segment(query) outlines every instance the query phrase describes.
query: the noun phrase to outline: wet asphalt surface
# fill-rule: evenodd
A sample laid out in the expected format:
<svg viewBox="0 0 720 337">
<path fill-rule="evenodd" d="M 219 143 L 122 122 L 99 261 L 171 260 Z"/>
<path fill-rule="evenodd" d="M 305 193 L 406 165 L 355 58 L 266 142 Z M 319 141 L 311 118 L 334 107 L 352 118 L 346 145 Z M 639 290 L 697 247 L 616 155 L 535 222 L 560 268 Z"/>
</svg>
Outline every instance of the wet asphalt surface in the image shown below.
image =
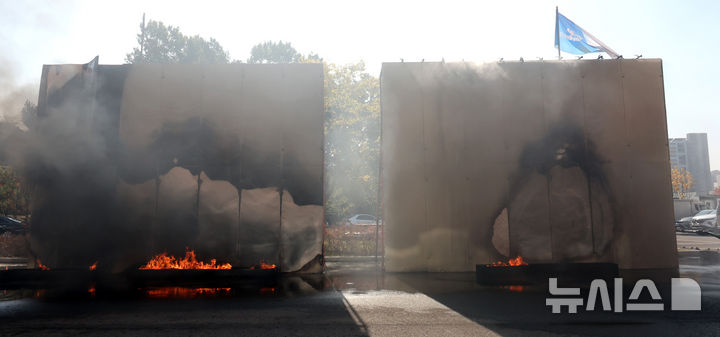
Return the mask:
<svg viewBox="0 0 720 337">
<path fill-rule="evenodd" d="M 720 256 L 715 253 L 688 252 L 681 255 L 680 276 L 696 279 L 702 288 L 702 312 L 673 312 L 669 310 L 667 289 L 659 287 L 665 303 L 665 312 L 589 312 L 582 310 L 576 314 L 552 314 L 544 302 L 548 295 L 546 286 L 487 287 L 476 284 L 474 273 L 380 273 L 372 260 L 337 260 L 328 263 L 326 275 L 307 278 L 285 277 L 266 284 L 226 284 L 209 287 L 151 287 L 122 291 L 116 289 L 32 290 L 17 289 L 4 291 L 0 303 L 0 335 L 27 336 L 47 335 L 55 336 L 99 335 L 108 336 L 470 336 L 720 336 Z"/>
</svg>

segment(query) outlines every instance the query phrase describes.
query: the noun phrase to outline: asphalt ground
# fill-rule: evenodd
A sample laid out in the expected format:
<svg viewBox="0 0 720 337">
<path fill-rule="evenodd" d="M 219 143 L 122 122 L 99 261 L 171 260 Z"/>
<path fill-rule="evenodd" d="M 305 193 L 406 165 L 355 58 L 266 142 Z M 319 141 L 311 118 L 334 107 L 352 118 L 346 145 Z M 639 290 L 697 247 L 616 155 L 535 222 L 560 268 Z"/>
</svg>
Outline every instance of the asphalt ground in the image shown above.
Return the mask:
<svg viewBox="0 0 720 337">
<path fill-rule="evenodd" d="M 693 233 L 677 233 L 676 238 L 678 249 L 678 251 L 707 250 L 720 251 L 720 239 L 714 236 L 708 235 L 700 235 Z"/>
</svg>

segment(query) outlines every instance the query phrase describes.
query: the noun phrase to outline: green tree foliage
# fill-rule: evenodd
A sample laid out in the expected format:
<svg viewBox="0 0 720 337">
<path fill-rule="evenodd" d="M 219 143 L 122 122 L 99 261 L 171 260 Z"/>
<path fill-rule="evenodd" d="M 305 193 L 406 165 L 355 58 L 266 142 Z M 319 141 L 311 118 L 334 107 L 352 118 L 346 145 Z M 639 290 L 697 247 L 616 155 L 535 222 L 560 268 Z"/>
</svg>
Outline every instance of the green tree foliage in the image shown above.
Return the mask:
<svg viewBox="0 0 720 337">
<path fill-rule="evenodd" d="M 248 63 L 299 63 L 303 57 L 289 42 L 285 43 L 281 41 L 277 42 L 267 41 L 266 42 L 260 43 L 252 47 L 250 59 L 248 59 Z M 313 56 L 319 60 L 318 54 L 312 54 L 308 56 Z"/>
<path fill-rule="evenodd" d="M 181 63 L 185 64 L 202 63 L 220 64 L 229 62 L 229 53 L 213 38 L 206 40 L 199 36 L 186 36 L 175 26 L 165 26 L 162 22 L 151 20 L 145 24 L 144 19 L 140 26 L 140 32 L 137 36 L 138 46 L 133 48 L 132 52 L 126 55 L 126 62 L 133 64 L 142 63 Z"/>
<path fill-rule="evenodd" d="M 331 223 L 344 220 L 356 213 L 379 214 L 378 186 L 380 147 L 380 91 L 378 78 L 366 72 L 364 63 L 341 65 L 327 63 L 316 53 L 302 55 L 288 43 L 267 41 L 253 46 L 248 63 L 323 63 L 325 72 L 325 191 L 326 195 L 325 212 L 326 216 Z"/>
<path fill-rule="evenodd" d="M 20 116 L 24 125 L 28 129 L 24 129 L 13 121 L 0 123 L 0 214 L 24 215 L 28 213 L 29 196 L 26 192 L 25 184 L 20 185 L 23 179 L 8 166 L 3 166 L 16 162 L 20 152 L 21 145 L 30 141 L 30 134 L 27 130 L 31 130 L 35 128 L 37 119 L 37 105 L 31 101 L 26 100 L 20 112 Z"/>
<path fill-rule="evenodd" d="M 0 214 L 5 215 L 24 215 L 28 214 L 29 195 L 26 192 L 22 185 L 19 177 L 15 174 L 11 168 L 0 166 Z"/>
<path fill-rule="evenodd" d="M 326 65 L 326 95 L 325 99 L 326 111 L 325 129 L 326 139 L 325 155 L 326 175 L 326 216 L 333 222 L 346 219 L 356 213 L 378 214 L 379 210 L 378 190 L 379 182 L 380 134 L 380 97 L 379 80 L 365 71 L 364 62 L 342 66 L 331 64 Z"/>
</svg>

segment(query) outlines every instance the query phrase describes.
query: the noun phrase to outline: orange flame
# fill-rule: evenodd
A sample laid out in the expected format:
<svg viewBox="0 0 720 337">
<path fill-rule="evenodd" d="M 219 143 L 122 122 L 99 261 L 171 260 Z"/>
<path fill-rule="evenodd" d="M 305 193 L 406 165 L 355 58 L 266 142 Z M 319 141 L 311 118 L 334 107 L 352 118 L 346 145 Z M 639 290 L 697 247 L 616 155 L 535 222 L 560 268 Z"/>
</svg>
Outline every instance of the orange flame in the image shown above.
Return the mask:
<svg viewBox="0 0 720 337">
<path fill-rule="evenodd" d="M 490 267 L 507 266 L 520 266 L 527 265 L 529 264 L 525 262 L 521 256 L 509 260 L 507 263 L 505 262 L 500 261 L 486 265 L 486 266 Z"/>
<path fill-rule="evenodd" d="M 264 287 L 260 289 L 259 292 L 262 295 L 270 295 L 275 293 L 276 289 L 273 287 Z"/>
<path fill-rule="evenodd" d="M 88 294 L 89 292 L 90 296 L 94 297 L 96 293 L 95 283 L 94 285 L 94 283 L 90 285 L 88 289 Z"/>
<path fill-rule="evenodd" d="M 90 267 L 89 265 L 89 270 L 96 270 L 98 261 L 95 261 Z"/>
<path fill-rule="evenodd" d="M 36 259 L 37 268 L 41 269 L 42 270 L 49 270 L 51 269 L 43 264 L 42 263 L 40 259 Z"/>
<path fill-rule="evenodd" d="M 259 269 L 275 269 L 278 267 L 274 264 L 268 264 L 263 260 L 261 260 L 258 266 L 259 266 Z M 255 269 L 255 266 L 251 266 L 250 269 Z"/>
<path fill-rule="evenodd" d="M 138 269 L 145 270 L 178 269 L 231 269 L 232 267 L 231 263 L 220 264 L 216 264 L 216 259 L 211 259 L 209 264 L 201 261 L 197 261 L 195 252 L 192 250 L 186 250 L 185 257 L 182 259 L 175 258 L 174 256 L 169 256 L 166 251 L 153 257 L 147 264 L 145 264 Z"/>
</svg>

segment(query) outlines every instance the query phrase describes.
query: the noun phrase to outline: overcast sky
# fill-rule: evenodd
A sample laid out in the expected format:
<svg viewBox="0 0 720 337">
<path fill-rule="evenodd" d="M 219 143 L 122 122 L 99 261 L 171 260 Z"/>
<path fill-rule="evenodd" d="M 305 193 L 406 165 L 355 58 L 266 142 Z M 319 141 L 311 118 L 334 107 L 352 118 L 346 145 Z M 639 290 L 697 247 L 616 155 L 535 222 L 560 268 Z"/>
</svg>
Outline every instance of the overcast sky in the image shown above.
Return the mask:
<svg viewBox="0 0 720 337">
<path fill-rule="evenodd" d="M 542 57 L 553 58 L 558 53 L 553 49 L 555 5 L 559 5 L 559 11 L 627 58 L 639 53 L 646 57 L 663 58 L 669 137 L 682 137 L 689 132 L 708 132 L 712 169 L 720 169 L 720 121 L 715 95 L 720 95 L 720 70 L 718 66 L 720 26 L 720 1 L 492 1 L 410 1 L 406 2 L 376 1 L 207 1 L 26 1 L 0 0 L 0 59 L 13 73 L 0 72 L 0 82 L 14 81 L 17 85 L 38 84 L 42 64 L 63 63 L 86 63 L 98 54 L 102 64 L 119 64 L 136 43 L 135 39 L 142 16 L 180 27 L 184 34 L 215 38 L 231 53 L 231 58 L 246 60 L 253 45 L 266 40 L 290 41 L 301 53 L 317 52 L 328 62 L 346 63 L 364 60 L 370 72 L 378 75 L 382 61 L 415 60 L 478 61 Z"/>
</svg>

